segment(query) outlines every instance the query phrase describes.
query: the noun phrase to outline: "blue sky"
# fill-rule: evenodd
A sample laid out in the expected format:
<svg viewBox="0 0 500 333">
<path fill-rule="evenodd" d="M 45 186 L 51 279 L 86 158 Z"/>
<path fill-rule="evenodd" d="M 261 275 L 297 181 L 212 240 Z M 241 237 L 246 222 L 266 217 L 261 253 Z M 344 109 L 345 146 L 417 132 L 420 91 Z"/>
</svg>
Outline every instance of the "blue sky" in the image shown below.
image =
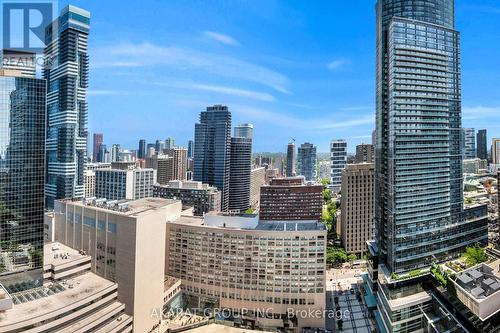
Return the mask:
<svg viewBox="0 0 500 333">
<path fill-rule="evenodd" d="M 119 143 L 135 150 L 141 137 L 152 143 L 158 138 L 174 137 L 177 144 L 185 146 L 192 137 L 199 112 L 210 104 L 227 104 L 233 115 L 233 123 L 250 122 L 254 124 L 254 151 L 285 151 L 287 142 L 294 137 L 298 143 L 308 141 L 317 145 L 320 152 L 327 152 L 330 139 L 344 138 L 348 140 L 349 151 L 354 151 L 356 143 L 370 142 L 374 121 L 375 29 L 374 0 L 343 1 L 219 0 L 153 0 L 129 1 L 75 0 L 70 3 L 91 11 L 89 114 L 89 132 L 103 132 L 105 144 Z M 497 0 L 457 0 L 457 28 L 462 34 L 463 127 L 488 128 L 488 137 L 500 136 L 500 5 Z M 68 2 L 60 1 L 60 9 Z"/>
</svg>

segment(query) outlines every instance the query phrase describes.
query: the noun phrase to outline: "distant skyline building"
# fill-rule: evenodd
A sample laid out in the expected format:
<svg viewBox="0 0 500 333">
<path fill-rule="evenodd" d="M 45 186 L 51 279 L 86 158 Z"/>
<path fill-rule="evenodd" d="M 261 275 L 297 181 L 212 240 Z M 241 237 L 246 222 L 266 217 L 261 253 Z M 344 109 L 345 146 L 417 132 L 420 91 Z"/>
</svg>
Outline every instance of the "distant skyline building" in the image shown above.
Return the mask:
<svg viewBox="0 0 500 333">
<path fill-rule="evenodd" d="M 113 144 L 111 150 L 111 162 L 115 162 L 119 161 L 119 155 L 121 151 L 121 146 L 118 144 Z"/>
<path fill-rule="evenodd" d="M 476 141 L 475 143 L 476 138 L 475 129 L 473 128 L 463 128 L 463 159 L 472 159 L 476 158 Z"/>
<path fill-rule="evenodd" d="M 168 137 L 165 141 L 165 149 L 173 149 L 175 146 L 175 142 L 174 138 L 170 137 Z"/>
<path fill-rule="evenodd" d="M 355 163 L 359 164 L 360 163 L 373 163 L 375 154 L 374 150 L 373 145 L 369 144 L 361 144 L 356 146 Z"/>
<path fill-rule="evenodd" d="M 139 145 L 137 153 L 137 158 L 141 159 L 145 159 L 146 157 L 146 140 L 144 139 L 140 139 L 139 141 Z"/>
<path fill-rule="evenodd" d="M 157 170 L 156 175 L 156 182 L 162 185 L 166 185 L 170 181 L 175 180 L 174 173 L 174 157 L 167 155 L 157 155 L 154 168 Z"/>
<path fill-rule="evenodd" d="M 0 241 L 0 257 L 1 269 L 0 282 L 10 293 L 42 286 L 43 275 L 44 207 L 44 183 L 46 167 L 45 163 L 46 115 L 46 81 L 32 77 L 24 77 L 21 70 L 10 73 L 0 73 L 0 133 Z"/>
<path fill-rule="evenodd" d="M 103 144 L 103 134 L 101 133 L 94 133 L 93 136 L 93 157 L 92 161 L 95 162 L 100 162 L 98 159 L 100 145 Z"/>
<path fill-rule="evenodd" d="M 153 196 L 153 186 L 156 180 L 156 170 L 148 168 L 144 169 L 122 169 L 115 168 L 111 169 L 101 169 L 95 170 L 95 196 L 99 198 L 105 198 L 109 200 L 122 200 L 124 199 L 133 200 L 145 198 Z"/>
<path fill-rule="evenodd" d="M 253 125 L 248 123 L 244 123 L 234 127 L 234 137 L 238 137 L 250 139 L 253 139 Z"/>
<path fill-rule="evenodd" d="M 485 129 L 479 129 L 476 135 L 477 151 L 476 149 L 477 154 L 476 156 L 481 159 L 486 160 L 488 159 L 487 137 L 487 130 Z"/>
<path fill-rule="evenodd" d="M 156 151 L 158 154 L 162 154 L 164 149 L 165 149 L 165 141 L 161 140 L 156 140 L 155 147 Z"/>
<path fill-rule="evenodd" d="M 286 176 L 288 177 L 292 177 L 296 175 L 295 168 L 296 160 L 296 156 L 295 143 L 293 142 L 289 142 L 287 148 L 287 157 L 286 172 Z"/>
<path fill-rule="evenodd" d="M 188 153 L 187 151 L 188 158 L 193 158 L 194 156 L 194 142 L 193 140 L 189 140 L 188 143 Z"/>
<path fill-rule="evenodd" d="M 260 191 L 261 187 L 265 185 L 266 181 L 266 167 L 256 167 L 251 170 L 250 179 L 250 198 L 249 202 L 250 208 L 255 209 L 259 209 L 260 197 Z"/>
<path fill-rule="evenodd" d="M 47 207 L 52 208 L 55 199 L 64 198 L 82 198 L 84 194 L 84 166 L 87 153 L 87 124 L 88 108 L 86 98 L 86 90 L 88 86 L 89 74 L 88 39 L 90 19 L 90 12 L 70 5 L 62 10 L 59 17 L 46 28 L 44 57 L 48 60 L 43 63 L 51 65 L 43 67 L 43 76 L 47 81 L 48 92 L 47 107 L 47 130 L 46 159 L 47 163 L 46 192 Z"/>
<path fill-rule="evenodd" d="M 342 177 L 342 171 L 344 170 L 347 163 L 347 142 L 341 138 L 337 140 L 332 140 L 330 143 L 330 164 L 331 168 L 330 179 L 331 183 L 330 186 L 333 191 L 339 191 L 341 187 Z"/>
<path fill-rule="evenodd" d="M 317 150 L 316 146 L 308 142 L 301 145 L 298 149 L 297 159 L 298 161 L 298 175 L 304 176 L 306 181 L 317 181 Z"/>
<path fill-rule="evenodd" d="M 102 142 L 99 146 L 99 148 L 97 156 L 96 161 L 93 162 L 103 163 L 101 162 L 107 162 L 106 160 L 107 148 L 105 144 L 103 143 Z"/>
<path fill-rule="evenodd" d="M 252 139 L 245 137 L 231 137 L 230 170 L 229 195 L 229 202 L 228 206 L 230 211 L 244 211 L 248 209 L 250 204 L 251 166 L 252 164 Z M 248 135 L 247 132 L 237 134 Z"/>
<path fill-rule="evenodd" d="M 231 149 L 231 113 L 226 105 L 215 105 L 208 107 L 200 113 L 199 123 L 195 124 L 194 164 L 193 176 L 193 180 L 197 181 L 217 187 L 221 193 L 221 211 L 227 211 L 229 206 L 230 157 Z"/>
<path fill-rule="evenodd" d="M 173 158 L 173 180 L 186 180 L 187 166 L 187 149 L 180 147 L 172 147 L 174 148 L 164 150 L 164 153 Z"/>
</svg>

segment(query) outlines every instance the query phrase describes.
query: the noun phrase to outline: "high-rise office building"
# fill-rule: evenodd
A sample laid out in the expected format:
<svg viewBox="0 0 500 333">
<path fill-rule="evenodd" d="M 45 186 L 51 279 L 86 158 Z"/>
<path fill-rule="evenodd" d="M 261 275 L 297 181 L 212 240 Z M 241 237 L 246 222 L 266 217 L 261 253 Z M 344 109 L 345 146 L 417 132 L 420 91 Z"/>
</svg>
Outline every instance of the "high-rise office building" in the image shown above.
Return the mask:
<svg viewBox="0 0 500 333">
<path fill-rule="evenodd" d="M 88 110 L 86 98 L 86 90 L 88 86 L 89 73 L 88 40 L 90 17 L 90 13 L 82 9 L 69 5 L 62 10 L 59 17 L 46 28 L 46 46 L 44 52 L 44 62 L 43 75 L 47 82 L 47 125 L 46 148 L 47 173 L 46 180 L 46 199 L 48 208 L 52 208 L 54 199 L 65 198 L 80 198 L 84 196 L 84 168 L 87 145 L 87 116 Z"/>
<path fill-rule="evenodd" d="M 228 211 L 229 197 L 230 165 L 231 141 L 231 114 L 227 106 L 219 105 L 206 107 L 206 111 L 200 113 L 199 123 L 195 124 L 195 136 L 194 155 L 193 180 L 215 186 L 221 191 L 221 211 Z"/>
<path fill-rule="evenodd" d="M 292 177 L 296 175 L 295 168 L 296 159 L 295 144 L 294 142 L 290 142 L 287 147 L 287 157 L 286 172 L 286 176 L 288 177 Z"/>
<path fill-rule="evenodd" d="M 158 154 L 162 154 L 164 149 L 165 149 L 165 142 L 162 140 L 156 140 L 155 147 L 156 151 Z"/>
<path fill-rule="evenodd" d="M 190 158 L 193 158 L 194 156 L 194 142 L 193 140 L 189 140 L 188 143 L 188 150 L 187 154 L 188 156 L 186 157 Z"/>
<path fill-rule="evenodd" d="M 173 148 L 164 150 L 164 153 L 173 158 L 173 180 L 186 180 L 187 166 L 187 149 L 180 147 L 175 147 Z"/>
<path fill-rule="evenodd" d="M 317 148 L 312 144 L 307 142 L 303 144 L 298 148 L 298 175 L 304 176 L 306 181 L 317 181 Z"/>
<path fill-rule="evenodd" d="M 355 163 L 359 164 L 360 163 L 373 163 L 374 161 L 374 152 L 373 145 L 369 144 L 361 144 L 356 146 Z"/>
<path fill-rule="evenodd" d="M 99 150 L 100 146 L 103 142 L 103 134 L 101 133 L 94 133 L 93 136 L 93 162 L 103 162 L 98 160 Z"/>
<path fill-rule="evenodd" d="M 157 172 L 156 182 L 162 185 L 166 185 L 170 180 L 175 180 L 174 173 L 174 157 L 167 155 L 158 155 L 154 157 L 156 158 L 155 168 Z"/>
<path fill-rule="evenodd" d="M 142 139 L 140 140 L 139 141 L 139 147 L 137 153 L 137 158 L 140 159 L 145 159 L 146 157 L 146 140 Z"/>
<path fill-rule="evenodd" d="M 496 165 L 500 165 L 500 138 L 493 138 L 492 141 L 491 151 L 492 163 Z"/>
<path fill-rule="evenodd" d="M 332 140 L 330 143 L 330 160 L 331 172 L 330 177 L 332 190 L 336 192 L 340 191 L 342 179 L 342 173 L 347 163 L 347 141 L 340 139 L 338 140 Z"/>
<path fill-rule="evenodd" d="M 476 143 L 475 141 L 476 137 L 474 128 L 463 128 L 462 131 L 462 151 L 463 159 L 471 159 L 476 158 Z"/>
<path fill-rule="evenodd" d="M 0 283 L 10 292 L 16 292 L 42 285 L 43 275 L 44 201 L 46 94 L 46 80 L 24 77 L 21 69 L 9 68 L 9 70 L 0 69 L 0 138 L 0 274 Z"/>
<path fill-rule="evenodd" d="M 106 162 L 107 147 L 106 146 L 104 143 L 101 143 L 99 146 L 99 148 L 97 156 L 96 161 L 93 161 L 99 163 Z"/>
<path fill-rule="evenodd" d="M 428 270 L 431 265 L 450 259 L 462 254 L 466 246 L 487 242 L 487 227 L 481 219 L 474 218 L 464 210 L 462 187 L 461 122 L 460 54 L 459 34 L 454 27 L 454 0 L 430 0 L 417 2 L 412 0 L 378 0 L 376 7 L 377 17 L 376 148 L 375 189 L 375 229 L 376 243 L 368 245 L 373 259 L 371 279 L 378 285 L 379 308 L 385 329 L 391 332 L 413 332 L 427 328 L 425 311 L 432 309 L 433 298 L 420 284 L 427 278 L 421 272 Z M 399 321 L 404 316 L 404 325 Z M 408 278 L 400 282 L 402 276 Z"/>
<path fill-rule="evenodd" d="M 244 137 L 231 137 L 230 170 L 229 195 L 229 202 L 228 206 L 230 211 L 246 211 L 249 207 L 250 201 L 251 163 L 252 143 L 252 139 Z"/>
<path fill-rule="evenodd" d="M 253 139 L 253 125 L 248 123 L 244 123 L 234 127 L 234 137 L 238 137 L 250 139 Z"/>
<path fill-rule="evenodd" d="M 119 155 L 121 151 L 121 146 L 118 144 L 113 144 L 111 150 L 111 162 L 115 162 L 119 161 Z"/>
<path fill-rule="evenodd" d="M 156 180 L 156 170 L 145 168 L 147 169 L 139 169 L 129 168 L 128 163 L 124 163 L 126 168 L 118 168 L 115 163 L 112 165 L 112 169 L 99 169 L 95 171 L 95 196 L 99 198 L 105 198 L 109 200 L 121 200 L 125 199 L 132 200 L 151 197 L 153 196 L 153 186 Z"/>
<path fill-rule="evenodd" d="M 168 137 L 165 141 L 165 149 L 171 149 L 175 148 L 175 142 L 174 138 L 170 137 Z"/>
<path fill-rule="evenodd" d="M 374 202 L 374 163 L 362 163 L 360 164 L 348 164 L 342 173 L 342 183 L 341 190 L 342 194 L 341 205 L 341 239 L 346 252 L 355 254 L 360 258 L 367 252 L 367 246 L 366 242 L 372 238 L 373 228 Z"/>
<path fill-rule="evenodd" d="M 487 130 L 485 129 L 481 129 L 477 131 L 476 140 L 477 147 L 476 152 L 476 157 L 480 159 L 487 160 L 488 158 L 487 137 Z"/>
</svg>

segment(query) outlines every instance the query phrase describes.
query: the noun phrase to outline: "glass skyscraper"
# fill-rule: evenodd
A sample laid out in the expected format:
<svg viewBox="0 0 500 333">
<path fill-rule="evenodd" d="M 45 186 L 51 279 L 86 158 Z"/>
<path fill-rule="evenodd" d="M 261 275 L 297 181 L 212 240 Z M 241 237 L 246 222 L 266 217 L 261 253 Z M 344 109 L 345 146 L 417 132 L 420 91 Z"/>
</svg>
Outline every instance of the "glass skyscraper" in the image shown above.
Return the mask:
<svg viewBox="0 0 500 333">
<path fill-rule="evenodd" d="M 6 76 L 0 76 L 0 281 L 11 293 L 42 285 L 43 278 L 43 231 L 44 209 L 45 157 L 46 80 L 26 77 Z"/>
<path fill-rule="evenodd" d="M 330 168 L 331 170 L 330 175 L 331 185 L 331 189 L 336 192 L 340 191 L 341 187 L 342 179 L 342 172 L 345 168 L 347 163 L 347 141 L 340 139 L 338 140 L 332 140 L 330 143 Z"/>
<path fill-rule="evenodd" d="M 231 114 L 227 106 L 221 105 L 215 105 L 206 108 L 206 111 L 201 112 L 199 122 L 195 126 L 194 160 L 193 173 L 193 180 L 202 182 L 212 186 L 216 186 L 221 193 L 221 211 L 227 211 L 229 206 L 230 159 L 231 149 Z"/>
<path fill-rule="evenodd" d="M 247 137 L 236 137 L 236 134 L 243 135 L 249 134 L 235 131 L 235 137 L 231 138 L 230 172 L 229 195 L 229 210 L 241 212 L 247 210 L 250 205 L 250 191 L 252 156 L 252 139 Z"/>
<path fill-rule="evenodd" d="M 86 90 L 88 86 L 89 66 L 89 60 L 87 48 L 90 18 L 89 12 L 70 5 L 64 8 L 58 18 L 46 28 L 45 66 L 43 70 L 44 77 L 47 81 L 48 88 L 47 97 L 47 139 L 46 143 L 47 157 L 46 199 L 48 208 L 53 207 L 54 199 L 65 198 L 79 198 L 84 196 L 84 169 L 87 146 L 87 119 L 88 109 L 86 99 Z"/>
<path fill-rule="evenodd" d="M 487 138 L 487 130 L 485 129 L 479 129 L 477 133 L 477 138 L 476 142 L 477 144 L 477 148 L 476 152 L 478 158 L 486 160 L 488 159 Z"/>
<path fill-rule="evenodd" d="M 306 142 L 301 145 L 298 149 L 298 175 L 304 176 L 306 181 L 317 181 L 317 148 L 313 144 Z"/>
<path fill-rule="evenodd" d="M 467 233 L 473 226 L 465 223 L 463 218 L 461 133 L 460 49 L 459 34 L 454 28 L 454 0 L 430 0 L 424 1 L 402 0 L 378 0 L 377 5 L 377 21 L 376 148 L 376 228 L 378 245 L 384 262 L 391 272 L 399 273 L 430 266 L 432 262 L 452 257 L 480 239 L 481 235 Z"/>
</svg>

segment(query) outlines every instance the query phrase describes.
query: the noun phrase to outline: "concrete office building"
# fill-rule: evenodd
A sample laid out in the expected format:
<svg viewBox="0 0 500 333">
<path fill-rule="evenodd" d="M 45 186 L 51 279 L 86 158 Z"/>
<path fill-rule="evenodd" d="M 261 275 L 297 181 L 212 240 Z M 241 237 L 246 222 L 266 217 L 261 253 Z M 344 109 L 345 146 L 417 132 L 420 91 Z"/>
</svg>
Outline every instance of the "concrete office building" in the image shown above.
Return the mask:
<svg viewBox="0 0 500 333">
<path fill-rule="evenodd" d="M 321 221 L 323 200 L 322 193 L 324 187 L 320 184 L 306 184 L 303 175 L 298 177 L 280 178 L 273 178 L 268 185 L 261 187 L 260 208 L 260 220 L 275 220 L 279 221 L 292 220 L 310 220 Z"/>
<path fill-rule="evenodd" d="M 463 159 L 471 159 L 476 158 L 477 153 L 476 148 L 476 144 L 475 140 L 476 138 L 475 129 L 473 128 L 464 128 L 462 129 L 463 141 L 463 148 L 462 146 Z"/>
<path fill-rule="evenodd" d="M 236 211 L 241 212 L 247 210 L 250 203 L 251 169 L 252 139 L 241 137 L 231 137 L 230 170 L 229 195 L 229 202 L 228 207 L 230 211 Z"/>
<path fill-rule="evenodd" d="M 86 198 L 90 198 L 95 196 L 95 171 L 93 170 L 85 170 L 84 173 L 85 194 L 84 197 Z"/>
<path fill-rule="evenodd" d="M 172 147 L 172 148 L 164 150 L 164 153 L 173 158 L 173 180 L 186 180 L 187 164 L 187 149 L 180 147 Z"/>
<path fill-rule="evenodd" d="M 361 164 L 348 164 L 342 173 L 342 178 L 341 217 L 340 221 L 341 225 L 341 239 L 346 252 L 355 254 L 361 259 L 367 250 L 367 241 L 373 238 L 373 230 L 374 224 L 373 220 L 374 214 L 374 163 L 363 163 Z"/>
<path fill-rule="evenodd" d="M 47 116 L 46 159 L 47 166 L 46 185 L 45 191 L 47 207 L 52 208 L 54 199 L 65 198 L 82 198 L 84 194 L 84 169 L 87 146 L 87 120 L 88 108 L 86 98 L 86 91 L 88 87 L 89 61 L 87 46 L 88 42 L 90 15 L 88 11 L 69 5 L 62 10 L 59 17 L 46 28 L 46 37 L 44 55 L 45 59 L 44 64 L 51 64 L 43 67 L 43 76 L 47 81 Z"/>
<path fill-rule="evenodd" d="M 194 181 L 185 181 L 173 180 L 164 185 L 155 184 L 153 188 L 153 196 L 166 199 L 181 200 L 184 211 L 185 210 L 191 207 L 193 208 L 193 214 L 196 216 L 201 216 L 206 213 L 214 211 L 215 213 L 220 211 L 221 194 L 216 187 L 213 187 L 203 183 Z"/>
<path fill-rule="evenodd" d="M 0 324 L 0 332 L 8 333 L 27 332 L 69 332 L 73 333 L 94 332 L 132 332 L 133 326 L 133 318 L 125 313 L 125 305 L 118 301 L 117 293 L 118 287 L 117 283 L 103 278 L 91 272 L 91 257 L 71 248 L 59 243 L 49 243 L 44 246 L 43 266 L 44 285 L 35 289 L 9 294 L 0 286 L 1 301 L 0 306 L 1 317 Z"/>
<path fill-rule="evenodd" d="M 248 123 L 244 123 L 234 127 L 234 137 L 238 137 L 245 138 L 252 140 L 253 138 L 253 125 Z"/>
<path fill-rule="evenodd" d="M 249 204 L 250 208 L 254 209 L 258 209 L 260 205 L 260 188 L 266 184 L 266 167 L 256 167 L 251 170 L 250 179 L 250 200 Z"/>
<path fill-rule="evenodd" d="M 492 139 L 491 154 L 492 160 L 492 164 L 499 165 L 500 165 L 500 138 L 494 138 Z"/>
<path fill-rule="evenodd" d="M 317 181 L 317 148 L 312 144 L 307 142 L 303 144 L 298 148 L 298 176 L 304 176 L 306 181 Z"/>
<path fill-rule="evenodd" d="M 197 181 L 217 187 L 221 193 L 221 211 L 227 211 L 229 207 L 230 156 L 231 150 L 231 114 L 227 106 L 219 105 L 206 107 L 206 111 L 200 113 L 199 123 L 195 124 L 195 140 L 194 157 L 193 180 Z"/>
<path fill-rule="evenodd" d="M 125 303 L 125 313 L 134 316 L 133 332 L 149 332 L 161 319 L 151 315 L 152 311 L 163 308 L 163 302 L 165 263 L 165 224 L 167 220 L 176 219 L 181 215 L 181 203 L 177 201 L 167 200 L 159 198 L 146 198 L 133 201 L 120 203 L 101 200 L 85 201 L 57 201 L 55 209 L 55 240 L 70 247 L 83 250 L 92 257 L 91 264 L 91 271 L 118 284 L 118 301 Z"/>
<path fill-rule="evenodd" d="M 13 65 L 7 68 L 0 68 L 0 129 L 0 200 L 1 204 L 0 227 L 0 261 L 1 267 L 0 284 L 10 292 L 39 286 L 42 282 L 43 233 L 44 213 L 44 178 L 46 169 L 45 160 L 46 84 L 45 80 L 27 76 L 23 74 L 24 67 L 17 69 Z"/>
<path fill-rule="evenodd" d="M 373 163 L 375 154 L 374 150 L 373 145 L 369 144 L 361 144 L 356 146 L 355 162 L 356 164 L 363 163 Z"/>
<path fill-rule="evenodd" d="M 95 196 L 99 198 L 105 198 L 111 200 L 120 200 L 124 199 L 133 200 L 150 197 L 153 195 L 153 186 L 156 180 L 156 170 L 152 169 L 103 169 L 95 171 Z"/>
<path fill-rule="evenodd" d="M 296 162 L 296 157 L 295 144 L 294 142 L 290 142 L 287 147 L 287 155 L 286 176 L 288 177 L 292 177 L 296 176 L 295 166 Z"/>
<path fill-rule="evenodd" d="M 477 153 L 476 157 L 480 159 L 487 160 L 488 158 L 487 137 L 487 130 L 485 129 L 481 129 L 477 131 L 476 139 L 477 149 Z"/>
<path fill-rule="evenodd" d="M 207 214 L 204 218 L 183 216 L 177 220 L 167 222 L 166 252 L 165 261 L 166 274 L 181 279 L 181 288 L 195 308 L 201 303 L 215 307 L 231 309 L 237 313 L 245 309 L 250 310 L 242 318 L 243 324 L 252 325 L 265 330 L 287 327 L 293 332 L 302 332 L 302 328 L 309 327 L 325 328 L 325 316 L 299 316 L 286 318 L 287 309 L 321 311 L 325 310 L 326 231 L 324 225 L 315 221 L 303 222 L 282 221 L 278 222 L 259 222 L 258 216 L 223 216 L 219 214 Z M 270 316 L 265 318 L 257 312 L 266 308 Z"/>
<path fill-rule="evenodd" d="M 153 165 L 152 167 L 157 170 L 156 171 L 157 176 L 156 180 L 158 184 L 165 185 L 170 181 L 175 180 L 174 173 L 174 159 L 172 156 L 164 155 L 155 155 Z"/>
<path fill-rule="evenodd" d="M 347 163 L 347 141 L 340 139 L 338 140 L 332 140 L 330 143 L 330 159 L 331 171 L 330 178 L 331 182 L 330 187 L 334 192 L 340 191 L 342 179 L 342 173 Z"/>
<path fill-rule="evenodd" d="M 101 133 L 94 133 L 93 136 L 93 157 L 92 161 L 95 162 L 101 162 L 98 157 L 99 156 L 100 148 L 101 144 L 103 144 L 103 134 Z"/>
</svg>

